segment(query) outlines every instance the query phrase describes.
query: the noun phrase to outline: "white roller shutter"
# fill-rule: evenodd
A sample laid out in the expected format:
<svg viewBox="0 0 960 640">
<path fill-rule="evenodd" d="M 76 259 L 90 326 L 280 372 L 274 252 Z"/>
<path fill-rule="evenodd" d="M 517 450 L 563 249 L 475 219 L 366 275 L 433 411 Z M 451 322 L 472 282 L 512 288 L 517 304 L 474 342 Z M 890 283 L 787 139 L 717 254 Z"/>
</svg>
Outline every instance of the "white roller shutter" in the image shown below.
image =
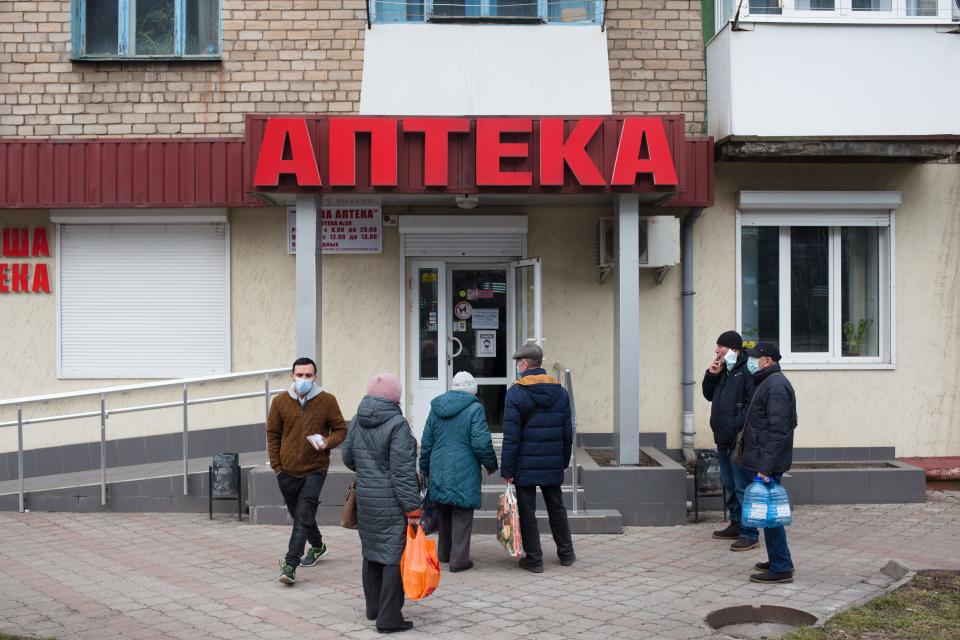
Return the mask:
<svg viewBox="0 0 960 640">
<path fill-rule="evenodd" d="M 527 216 L 488 216 L 482 215 L 428 216 L 400 216 L 399 231 L 403 239 L 403 251 L 405 256 L 420 257 L 501 257 L 516 259 L 524 256 L 527 228 Z"/>
<path fill-rule="evenodd" d="M 404 248 L 406 256 L 436 256 L 440 257 L 463 256 L 477 257 L 494 256 L 515 258 L 523 256 L 523 234 L 469 234 L 465 233 L 431 234 L 414 234 L 405 234 Z"/>
<path fill-rule="evenodd" d="M 59 226 L 59 314 L 59 376 L 66 378 L 175 378 L 227 373 L 230 368 L 229 246 L 227 224 L 63 224 Z"/>
</svg>

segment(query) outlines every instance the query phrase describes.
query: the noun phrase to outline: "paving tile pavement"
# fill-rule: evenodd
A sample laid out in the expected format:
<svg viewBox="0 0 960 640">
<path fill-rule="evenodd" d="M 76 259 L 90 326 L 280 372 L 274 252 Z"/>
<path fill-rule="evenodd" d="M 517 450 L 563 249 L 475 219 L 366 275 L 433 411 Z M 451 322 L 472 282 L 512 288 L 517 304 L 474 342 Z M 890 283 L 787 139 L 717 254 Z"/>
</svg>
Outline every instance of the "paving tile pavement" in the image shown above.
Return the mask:
<svg viewBox="0 0 960 640">
<path fill-rule="evenodd" d="M 709 536 L 719 520 L 668 528 L 628 528 L 623 535 L 574 536 L 578 562 L 568 569 L 552 557 L 553 542 L 545 536 L 546 570 L 541 576 L 520 571 L 491 536 L 475 536 L 471 547 L 477 570 L 444 575 L 438 592 L 420 603 L 407 602 L 403 611 L 417 626 L 407 637 L 556 639 L 659 638 L 678 640 L 716 636 L 702 621 L 707 612 L 725 606 L 747 603 L 786 604 L 823 616 L 879 593 L 890 581 L 877 572 L 892 557 L 914 568 L 960 568 L 960 496 L 931 491 L 925 504 L 798 507 L 788 535 L 798 572 L 794 584 L 769 587 L 747 581 L 753 563 L 766 559 L 762 550 L 735 554 Z M 212 522 L 193 514 L 142 514 L 0 513 L 0 631 L 66 639 L 193 639 L 370 638 L 379 636 L 363 615 L 359 542 L 355 532 L 336 528 L 323 529 L 330 552 L 317 567 L 298 570 L 298 584 L 290 588 L 275 582 L 289 532 L 287 527 L 255 526 L 224 518 Z"/>
</svg>

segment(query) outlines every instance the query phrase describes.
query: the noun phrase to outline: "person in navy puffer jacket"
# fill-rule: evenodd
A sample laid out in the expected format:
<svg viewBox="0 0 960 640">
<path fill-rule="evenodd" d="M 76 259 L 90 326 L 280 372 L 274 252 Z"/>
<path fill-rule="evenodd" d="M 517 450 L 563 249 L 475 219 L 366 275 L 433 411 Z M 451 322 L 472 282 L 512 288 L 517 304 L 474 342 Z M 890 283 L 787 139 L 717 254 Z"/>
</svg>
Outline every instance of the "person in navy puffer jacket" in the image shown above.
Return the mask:
<svg viewBox="0 0 960 640">
<path fill-rule="evenodd" d="M 439 515 L 438 557 L 440 562 L 448 562 L 451 573 L 466 570 L 474 566 L 470 558 L 470 543 L 474 511 L 482 507 L 481 476 L 481 464 L 491 475 L 498 467 L 484 408 L 477 396 L 477 382 L 469 372 L 461 371 L 454 376 L 451 390 L 433 399 L 421 440 L 420 465 L 421 476 L 428 478 L 430 499 L 437 504 Z"/>
<path fill-rule="evenodd" d="M 506 392 L 503 427 L 503 445 L 501 459 L 501 476 L 507 484 L 514 484 L 516 488 L 521 534 L 525 556 L 519 563 L 522 568 L 537 573 L 543 572 L 543 559 L 536 516 L 536 488 L 540 487 L 547 510 L 550 526 L 562 566 L 574 564 L 575 556 L 561 490 L 565 468 L 569 466 L 573 443 L 573 434 L 569 396 L 556 379 L 548 375 L 542 367 L 543 351 L 535 344 L 526 344 L 513 354 L 520 374 L 519 380 Z"/>
</svg>

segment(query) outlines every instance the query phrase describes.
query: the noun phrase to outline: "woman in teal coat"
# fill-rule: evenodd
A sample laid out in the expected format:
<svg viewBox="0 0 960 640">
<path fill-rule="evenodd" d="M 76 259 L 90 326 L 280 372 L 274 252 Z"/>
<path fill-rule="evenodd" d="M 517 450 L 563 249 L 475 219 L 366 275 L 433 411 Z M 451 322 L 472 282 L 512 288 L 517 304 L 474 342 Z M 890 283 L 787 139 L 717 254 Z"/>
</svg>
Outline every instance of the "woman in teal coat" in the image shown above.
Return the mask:
<svg viewBox="0 0 960 640">
<path fill-rule="evenodd" d="M 483 404 L 476 398 L 477 384 L 470 372 L 459 372 L 453 377 L 452 390 L 432 400 L 430 413 L 423 431 L 419 463 L 421 475 L 428 477 L 430 498 L 437 506 L 440 517 L 438 553 L 440 562 L 449 562 L 451 573 L 473 568 L 469 555 L 474 510 L 481 507 L 481 464 L 490 475 L 499 468 L 493 447 Z"/>
</svg>

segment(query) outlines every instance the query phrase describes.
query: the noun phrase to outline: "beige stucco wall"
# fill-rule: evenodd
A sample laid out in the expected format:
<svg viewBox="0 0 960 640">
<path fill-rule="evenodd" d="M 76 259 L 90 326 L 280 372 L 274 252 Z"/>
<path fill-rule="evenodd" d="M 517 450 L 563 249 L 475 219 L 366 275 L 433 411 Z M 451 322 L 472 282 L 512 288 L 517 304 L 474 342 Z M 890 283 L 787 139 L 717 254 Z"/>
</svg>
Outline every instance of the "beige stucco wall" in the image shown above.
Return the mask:
<svg viewBox="0 0 960 640">
<path fill-rule="evenodd" d="M 572 370 L 580 431 L 586 433 L 610 433 L 613 429 L 614 387 L 614 313 L 615 275 L 602 284 L 596 262 L 596 226 L 598 216 L 613 215 L 609 209 L 559 208 L 529 209 L 528 255 L 542 257 L 545 354 L 550 365 L 557 360 Z M 641 432 L 679 431 L 682 407 L 680 324 L 680 270 L 670 269 L 662 284 L 657 284 L 654 269 L 642 269 L 640 280 L 640 354 L 636 360 L 640 371 Z"/>
<path fill-rule="evenodd" d="M 717 334 L 735 325 L 735 197 L 738 190 L 900 190 L 903 204 L 895 215 L 896 302 L 896 370 L 786 371 L 797 389 L 799 424 L 794 443 L 799 447 L 866 446 L 895 446 L 898 455 L 957 455 L 960 450 L 959 396 L 960 392 L 960 346 L 957 327 L 960 319 L 960 171 L 956 165 L 855 165 L 717 164 L 717 206 L 707 210 L 695 230 L 695 324 L 698 383 L 711 355 Z M 709 406 L 698 393 L 695 408 L 698 447 L 710 445 Z M 673 429 L 668 442 L 679 447 L 679 437 Z"/>
<path fill-rule="evenodd" d="M 698 385 L 719 333 L 735 325 L 735 194 L 742 189 L 827 189 L 900 190 L 904 202 L 896 214 L 896 301 L 897 365 L 895 370 L 787 371 L 797 388 L 800 420 L 796 446 L 896 446 L 899 455 L 955 455 L 960 449 L 960 432 L 956 420 L 960 368 L 957 324 L 959 311 L 960 173 L 955 165 L 860 166 L 722 165 L 718 166 L 716 206 L 705 211 L 695 230 L 695 372 Z M 596 218 L 610 213 L 605 207 L 532 207 L 511 210 L 529 217 L 528 255 L 542 257 L 545 347 L 548 364 L 559 361 L 572 369 L 582 432 L 613 431 L 613 279 L 601 284 L 595 262 Z M 323 383 L 339 399 L 345 415 L 352 416 L 369 376 L 380 370 L 400 371 L 399 241 L 396 227 L 384 226 L 384 253 L 367 256 L 326 256 L 323 261 Z M 278 207 L 230 211 L 232 370 L 286 367 L 295 355 L 294 257 L 286 253 L 286 213 Z M 681 447 L 681 286 L 678 266 L 658 286 L 654 269 L 641 273 L 640 431 L 667 433 L 668 447 Z M 4 295 L 0 300 L 0 315 L 7 346 L 0 376 L 1 398 L 122 384 L 129 380 L 56 380 L 56 278 L 52 278 L 53 294 Z M 190 409 L 192 430 L 262 420 L 262 399 Z M 109 420 L 110 438 L 179 431 L 183 422 L 178 410 L 114 417 Z M 99 422 L 94 418 L 28 429 L 28 447 L 97 439 Z M 0 212 L 0 226 L 48 224 L 52 243 L 56 240 L 47 212 Z M 696 445 L 710 446 L 709 404 L 695 393 Z M 136 404 L 177 399 L 177 389 L 122 398 L 124 403 Z M 210 395 L 263 388 L 252 381 L 242 388 L 210 385 L 201 392 Z M 0 452 L 16 449 L 15 429 L 0 430 Z M 42 412 L 96 409 L 95 401 L 84 405 L 42 406 Z M 0 420 L 13 419 L 15 412 L 0 409 Z M 54 258 L 46 259 L 55 277 Z"/>
<path fill-rule="evenodd" d="M 325 387 L 338 396 L 345 416 L 351 417 L 364 391 L 366 379 L 379 370 L 399 370 L 398 236 L 396 227 L 385 227 L 383 253 L 376 255 L 325 256 L 323 260 L 323 343 L 322 374 Z M 295 358 L 295 256 L 287 254 L 286 213 L 282 208 L 233 209 L 229 214 L 231 279 L 231 359 L 233 372 L 285 367 Z M 47 225 L 51 246 L 51 258 L 26 258 L 26 262 L 46 261 L 50 269 L 52 294 L 4 294 L 0 299 L 0 318 L 8 345 L 0 375 L 0 399 L 40 395 L 132 384 L 146 380 L 118 379 L 56 379 L 56 259 L 55 228 L 47 211 L 0 212 L 0 227 Z M 263 421 L 264 406 L 262 397 L 191 407 L 188 414 L 191 431 Z M 182 412 L 177 408 L 111 416 L 107 425 L 109 439 L 177 432 L 182 429 Z M 25 445 L 30 448 L 99 440 L 99 417 L 26 426 Z M 107 408 L 115 408 L 182 400 L 181 387 L 109 396 Z M 27 406 L 25 418 L 99 410 L 99 397 Z M 201 397 L 248 392 L 263 389 L 262 377 L 193 388 L 191 396 Z M 0 429 L 0 452 L 17 449 L 15 427 Z M 15 408 L 0 409 L 0 422 L 16 419 Z M 275 387 L 287 384 L 284 374 L 276 378 Z"/>
</svg>

